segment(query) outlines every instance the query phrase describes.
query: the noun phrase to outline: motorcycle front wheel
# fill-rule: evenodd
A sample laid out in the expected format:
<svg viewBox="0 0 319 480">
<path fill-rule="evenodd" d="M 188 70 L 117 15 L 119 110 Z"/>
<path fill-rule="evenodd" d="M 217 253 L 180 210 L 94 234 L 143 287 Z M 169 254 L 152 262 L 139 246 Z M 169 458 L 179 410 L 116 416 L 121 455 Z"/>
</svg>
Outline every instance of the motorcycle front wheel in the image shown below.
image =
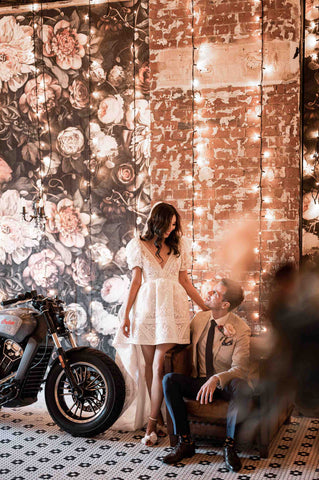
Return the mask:
<svg viewBox="0 0 319 480">
<path fill-rule="evenodd" d="M 101 351 L 90 348 L 82 348 L 66 351 L 72 371 L 83 393 L 74 392 L 66 375 L 58 361 L 53 365 L 47 377 L 45 389 L 45 400 L 50 415 L 59 427 L 75 436 L 88 437 L 94 436 L 110 428 L 120 415 L 125 400 L 125 384 L 121 372 L 113 360 Z"/>
</svg>

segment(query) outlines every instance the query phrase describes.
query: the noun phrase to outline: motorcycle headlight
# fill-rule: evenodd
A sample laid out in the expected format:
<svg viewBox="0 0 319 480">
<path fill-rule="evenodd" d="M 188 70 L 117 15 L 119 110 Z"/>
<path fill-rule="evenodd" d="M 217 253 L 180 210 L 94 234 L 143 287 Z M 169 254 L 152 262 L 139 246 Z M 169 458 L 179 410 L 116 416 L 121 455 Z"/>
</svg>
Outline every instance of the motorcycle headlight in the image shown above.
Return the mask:
<svg viewBox="0 0 319 480">
<path fill-rule="evenodd" d="M 65 324 L 69 331 L 73 332 L 76 330 L 77 326 L 77 312 L 74 310 L 69 310 L 65 312 L 64 320 Z"/>
</svg>

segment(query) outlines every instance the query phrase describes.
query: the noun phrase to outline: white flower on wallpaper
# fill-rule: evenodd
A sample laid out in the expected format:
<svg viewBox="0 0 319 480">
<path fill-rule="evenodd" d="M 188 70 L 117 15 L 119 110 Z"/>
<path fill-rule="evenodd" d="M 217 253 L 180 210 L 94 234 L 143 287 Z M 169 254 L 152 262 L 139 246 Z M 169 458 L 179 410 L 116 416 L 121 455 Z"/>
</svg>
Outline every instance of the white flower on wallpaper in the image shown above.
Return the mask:
<svg viewBox="0 0 319 480">
<path fill-rule="evenodd" d="M 120 276 L 115 276 L 108 279 L 104 281 L 101 291 L 101 296 L 104 301 L 108 303 L 122 303 L 127 296 L 130 283 L 129 278 L 125 275 Z"/>
<path fill-rule="evenodd" d="M 71 303 L 65 306 L 65 311 L 68 312 L 68 323 L 72 325 L 72 330 L 80 332 L 85 329 L 85 328 L 87 324 L 87 315 L 86 311 L 83 306 L 77 303 Z"/>
<path fill-rule="evenodd" d="M 88 234 L 88 230 L 87 226 L 90 222 L 90 216 L 86 213 L 80 211 L 80 209 L 75 207 L 73 201 L 67 198 L 60 201 L 57 205 L 51 202 L 46 202 L 45 209 L 46 216 L 48 217 L 47 222 L 47 230 L 51 233 L 58 233 L 61 243 L 67 247 L 73 247 L 82 248 L 85 243 L 85 238 Z"/>
<path fill-rule="evenodd" d="M 85 141 L 84 136 L 82 132 L 79 128 L 75 127 L 69 127 L 58 133 L 57 139 L 57 148 L 61 155 L 67 158 L 69 157 L 75 159 L 79 158 L 83 150 L 85 145 Z"/>
<path fill-rule="evenodd" d="M 143 125 L 149 127 L 151 119 L 149 102 L 145 99 L 137 99 L 131 103 L 126 114 L 126 124 L 129 129 L 134 130 L 135 123 Z"/>
<path fill-rule="evenodd" d="M 93 301 L 90 305 L 91 313 L 91 320 L 93 328 L 99 333 L 106 335 L 114 335 L 119 327 L 120 322 L 117 316 L 107 312 L 104 308 L 102 303 L 97 301 Z"/>
<path fill-rule="evenodd" d="M 109 265 L 112 261 L 113 257 L 113 253 L 112 252 L 105 244 L 99 242 L 93 244 L 90 249 L 91 253 L 92 260 L 96 262 L 101 266 L 105 266 Z"/>
<path fill-rule="evenodd" d="M 14 16 L 5 16 L 0 19 L 0 90 L 6 83 L 11 91 L 15 92 L 28 80 L 28 74 L 34 71 L 33 36 L 33 28 L 29 26 L 22 26 L 17 23 Z"/>
<path fill-rule="evenodd" d="M 123 98 L 119 95 L 112 96 L 108 96 L 101 101 L 99 106 L 98 113 L 98 119 L 104 124 L 116 123 L 120 123 L 123 118 L 124 114 L 124 102 Z"/>
<path fill-rule="evenodd" d="M 18 191 L 14 190 L 7 190 L 2 195 L 0 199 L 0 262 L 4 264 L 12 259 L 16 264 L 20 264 L 29 257 L 32 251 L 32 248 L 39 245 L 38 232 L 33 223 L 28 223 L 22 220 L 22 207 L 25 203 L 21 198 Z"/>
<path fill-rule="evenodd" d="M 93 153 L 97 158 L 101 160 L 111 156 L 114 156 L 118 154 L 118 145 L 116 140 L 114 137 L 103 132 L 98 124 L 94 122 L 91 122 L 90 127 L 90 145 Z M 114 164 L 110 164 L 110 167 L 114 166 Z"/>
<path fill-rule="evenodd" d="M 27 267 L 23 270 L 23 276 L 25 283 L 33 288 L 41 287 L 44 288 L 52 288 L 57 286 L 60 278 L 64 271 L 65 265 L 61 258 L 61 256 L 52 249 L 47 248 L 38 253 L 32 254 L 29 258 Z"/>
</svg>

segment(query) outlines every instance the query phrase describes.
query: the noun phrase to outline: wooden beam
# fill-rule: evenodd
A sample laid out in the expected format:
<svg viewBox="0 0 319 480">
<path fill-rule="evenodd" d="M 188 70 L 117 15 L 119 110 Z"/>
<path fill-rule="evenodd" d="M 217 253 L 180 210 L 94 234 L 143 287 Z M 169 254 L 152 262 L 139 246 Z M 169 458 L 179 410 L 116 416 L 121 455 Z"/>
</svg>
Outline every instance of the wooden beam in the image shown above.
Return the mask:
<svg viewBox="0 0 319 480">
<path fill-rule="evenodd" d="M 33 11 L 33 10 L 38 11 L 42 8 L 42 10 L 50 9 L 55 8 L 64 8 L 72 6 L 87 6 L 91 5 L 92 7 L 97 4 L 102 4 L 113 3 L 119 0 L 68 0 L 59 0 L 61 1 L 47 2 L 40 2 L 35 1 L 32 3 L 26 4 L 22 4 L 17 1 L 11 2 L 11 5 L 2 6 L 0 5 L 0 15 L 9 13 L 12 14 L 20 12 Z"/>
</svg>

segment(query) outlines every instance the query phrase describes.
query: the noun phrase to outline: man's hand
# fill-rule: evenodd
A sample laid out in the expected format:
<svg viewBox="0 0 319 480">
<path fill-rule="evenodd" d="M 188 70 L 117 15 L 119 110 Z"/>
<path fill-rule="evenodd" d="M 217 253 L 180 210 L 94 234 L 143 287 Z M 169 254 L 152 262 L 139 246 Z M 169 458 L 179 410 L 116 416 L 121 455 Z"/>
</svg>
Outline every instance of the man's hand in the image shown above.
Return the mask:
<svg viewBox="0 0 319 480">
<path fill-rule="evenodd" d="M 211 402 L 212 402 L 214 392 L 218 384 L 218 378 L 214 376 L 212 376 L 203 384 L 198 393 L 196 399 L 198 401 L 202 404 L 207 404 Z"/>
</svg>

